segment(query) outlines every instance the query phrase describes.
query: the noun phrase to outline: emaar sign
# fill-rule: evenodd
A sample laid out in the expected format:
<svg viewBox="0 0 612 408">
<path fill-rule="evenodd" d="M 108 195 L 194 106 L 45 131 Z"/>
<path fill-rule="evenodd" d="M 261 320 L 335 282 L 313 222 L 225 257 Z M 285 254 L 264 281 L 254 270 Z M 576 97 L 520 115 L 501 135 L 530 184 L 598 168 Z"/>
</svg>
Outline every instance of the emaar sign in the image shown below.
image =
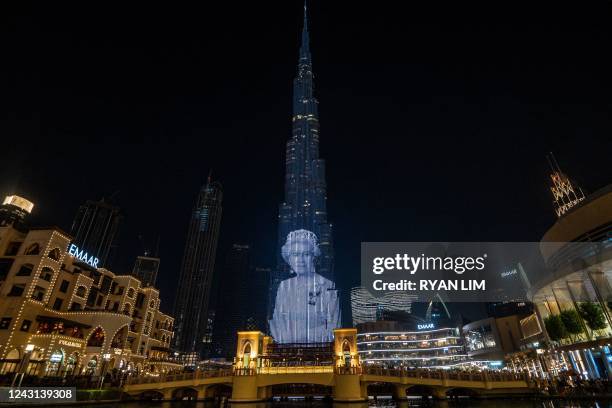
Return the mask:
<svg viewBox="0 0 612 408">
<path fill-rule="evenodd" d="M 434 329 L 434 323 L 427 323 L 423 324 L 418 324 L 417 327 L 418 330 Z"/>
<path fill-rule="evenodd" d="M 68 250 L 68 254 L 87 264 L 95 268 L 98 268 L 99 259 L 93 256 L 89 256 L 88 253 L 79 248 L 74 244 L 70 244 Z"/>
</svg>

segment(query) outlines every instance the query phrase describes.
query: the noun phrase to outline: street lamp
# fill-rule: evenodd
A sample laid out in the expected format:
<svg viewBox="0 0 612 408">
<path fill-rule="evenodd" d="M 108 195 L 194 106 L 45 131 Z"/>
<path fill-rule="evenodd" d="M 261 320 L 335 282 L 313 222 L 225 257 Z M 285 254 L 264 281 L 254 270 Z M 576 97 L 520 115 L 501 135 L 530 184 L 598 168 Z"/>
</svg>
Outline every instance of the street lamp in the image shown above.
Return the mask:
<svg viewBox="0 0 612 408">
<path fill-rule="evenodd" d="M 107 369 L 108 363 L 109 362 L 111 358 L 111 354 L 110 353 L 106 353 L 104 354 L 103 355 L 103 364 L 101 370 L 99 389 L 102 389 L 103 384 Z"/>
<path fill-rule="evenodd" d="M 35 346 L 34 344 L 27 344 L 25 347 L 25 353 L 21 360 L 12 382 L 11 387 L 13 387 L 18 377 L 19 377 L 18 385 L 16 386 L 20 387 L 22 382 L 25 375 L 25 372 L 29 363 L 32 351 L 34 350 Z"/>
</svg>

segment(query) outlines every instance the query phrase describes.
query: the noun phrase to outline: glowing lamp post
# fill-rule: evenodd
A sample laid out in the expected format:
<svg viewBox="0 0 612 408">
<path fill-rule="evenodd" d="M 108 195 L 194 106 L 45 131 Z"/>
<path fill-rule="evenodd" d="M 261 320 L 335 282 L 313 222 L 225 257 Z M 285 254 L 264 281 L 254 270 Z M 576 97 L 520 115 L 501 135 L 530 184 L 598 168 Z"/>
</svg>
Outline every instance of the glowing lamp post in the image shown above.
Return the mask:
<svg viewBox="0 0 612 408">
<path fill-rule="evenodd" d="M 103 355 L 103 364 L 101 370 L 100 380 L 99 389 L 101 389 L 103 385 L 108 366 L 108 364 L 111 358 L 111 354 L 110 353 L 106 353 L 104 354 Z"/>
<path fill-rule="evenodd" d="M 35 344 L 27 344 L 25 348 L 25 353 L 20 362 L 18 369 L 12 382 L 11 387 L 15 385 L 14 384 L 19 376 L 19 380 L 17 386 L 20 387 L 22 382 L 25 375 L 25 371 L 26 371 L 29 364 L 31 354 L 35 347 Z"/>
</svg>

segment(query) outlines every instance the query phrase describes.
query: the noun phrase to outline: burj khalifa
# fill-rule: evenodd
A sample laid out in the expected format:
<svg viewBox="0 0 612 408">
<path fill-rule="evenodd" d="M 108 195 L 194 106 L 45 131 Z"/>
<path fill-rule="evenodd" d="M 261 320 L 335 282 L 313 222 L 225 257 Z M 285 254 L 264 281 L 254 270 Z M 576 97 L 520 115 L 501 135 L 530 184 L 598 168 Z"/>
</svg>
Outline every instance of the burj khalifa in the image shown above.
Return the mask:
<svg viewBox="0 0 612 408">
<path fill-rule="evenodd" d="M 334 257 L 332 233 L 332 225 L 328 222 L 327 205 L 327 190 L 325 178 L 325 161 L 319 157 L 319 125 L 318 102 L 314 95 L 314 78 L 309 40 L 307 9 L 304 5 L 304 17 L 297 73 L 293 83 L 293 101 L 292 134 L 286 145 L 285 182 L 284 201 L 279 205 L 278 230 L 277 267 L 272 277 L 270 306 L 272 315 L 278 302 L 276 297 L 281 295 L 277 290 L 281 282 L 297 275 L 285 258 L 281 255 L 283 246 L 287 244 L 289 234 L 295 231 L 302 230 L 310 231 L 316 236 L 318 248 L 314 266 L 318 275 L 333 283 L 334 279 Z M 337 309 L 334 313 L 339 313 L 339 305 L 330 306 Z M 333 290 L 337 302 L 334 285 Z"/>
</svg>

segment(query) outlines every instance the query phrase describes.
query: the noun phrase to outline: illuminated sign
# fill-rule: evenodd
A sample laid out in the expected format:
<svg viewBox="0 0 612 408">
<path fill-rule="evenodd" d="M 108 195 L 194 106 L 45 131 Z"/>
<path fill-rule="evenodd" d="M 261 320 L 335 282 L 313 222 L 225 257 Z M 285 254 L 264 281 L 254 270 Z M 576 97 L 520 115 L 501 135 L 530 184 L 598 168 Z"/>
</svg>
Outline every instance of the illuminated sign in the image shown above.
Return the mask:
<svg viewBox="0 0 612 408">
<path fill-rule="evenodd" d="M 417 327 L 418 330 L 433 329 L 434 327 L 434 323 L 427 323 L 425 324 L 418 324 Z"/>
<path fill-rule="evenodd" d="M 516 275 L 518 273 L 516 269 L 512 269 L 501 273 L 501 277 L 504 278 L 512 275 Z"/>
<path fill-rule="evenodd" d="M 81 344 L 77 342 L 60 339 L 59 339 L 58 343 L 61 345 L 78 348 L 82 347 L 81 346 Z"/>
<path fill-rule="evenodd" d="M 84 262 L 93 267 L 96 268 L 98 267 L 99 259 L 93 256 L 89 256 L 88 253 L 79 248 L 74 244 L 70 244 L 68 251 L 69 254 L 74 257 L 83 262 Z"/>
<path fill-rule="evenodd" d="M 59 351 L 55 351 L 50 357 L 49 361 L 52 362 L 61 362 L 63 358 L 63 354 Z"/>
</svg>

